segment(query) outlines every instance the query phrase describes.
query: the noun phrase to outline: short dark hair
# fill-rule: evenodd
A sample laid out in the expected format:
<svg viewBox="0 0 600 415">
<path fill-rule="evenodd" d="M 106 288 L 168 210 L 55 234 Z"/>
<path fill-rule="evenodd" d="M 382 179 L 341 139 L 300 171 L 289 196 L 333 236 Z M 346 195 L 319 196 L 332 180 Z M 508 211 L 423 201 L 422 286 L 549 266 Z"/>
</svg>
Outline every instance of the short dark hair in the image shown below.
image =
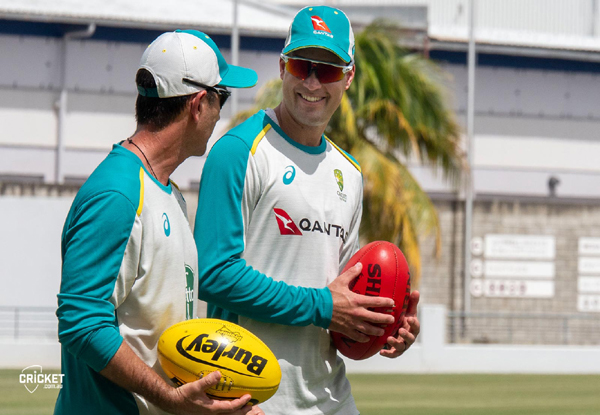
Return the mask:
<svg viewBox="0 0 600 415">
<path fill-rule="evenodd" d="M 135 109 L 135 116 L 136 120 L 139 125 L 148 126 L 151 130 L 158 131 L 162 130 L 172 123 L 183 111 L 188 102 L 193 95 L 180 96 L 176 97 L 166 98 L 147 97 L 138 94 Z M 136 74 L 136 85 L 146 88 L 157 88 L 153 75 L 147 70 L 141 67 Z"/>
</svg>

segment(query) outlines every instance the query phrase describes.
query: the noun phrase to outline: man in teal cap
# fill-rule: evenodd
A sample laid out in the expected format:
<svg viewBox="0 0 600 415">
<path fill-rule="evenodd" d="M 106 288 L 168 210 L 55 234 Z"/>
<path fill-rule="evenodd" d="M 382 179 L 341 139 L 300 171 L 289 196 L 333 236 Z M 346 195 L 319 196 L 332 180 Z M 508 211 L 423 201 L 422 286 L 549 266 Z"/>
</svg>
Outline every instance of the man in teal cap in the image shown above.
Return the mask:
<svg viewBox="0 0 600 415">
<path fill-rule="evenodd" d="M 325 414 L 358 415 L 345 372 L 344 364 L 333 346 L 327 329 L 342 333 L 353 341 L 366 342 L 369 335 L 383 335 L 382 325 L 394 323 L 393 316 L 369 310 L 376 307 L 394 307 L 391 299 L 356 295 L 349 290 L 349 283 L 362 272 L 360 263 L 339 276 L 344 266 L 359 247 L 358 231 L 361 219 L 363 186 L 361 168 L 355 159 L 335 145 L 323 132 L 354 77 L 354 38 L 350 22 L 341 10 L 325 6 L 303 8 L 294 18 L 279 62 L 282 85 L 282 102 L 274 109 L 262 110 L 218 140 L 209 153 L 202 174 L 194 235 L 199 250 L 200 298 L 209 303 L 208 315 L 239 323 L 261 338 L 277 356 L 282 370 L 282 380 L 278 393 L 261 405 L 266 414 L 293 415 Z M 419 331 L 416 309 L 419 294 L 412 295 L 406 320 L 397 337 L 388 337 L 388 349 L 380 351 L 382 356 L 397 357 L 413 344 Z"/>
<path fill-rule="evenodd" d="M 57 310 L 61 348 L 63 383 L 55 408 L 55 415 L 208 414 L 263 414 L 259 407 L 246 407 L 251 395 L 230 401 L 216 401 L 204 392 L 219 383 L 220 373 L 214 372 L 200 380 L 179 387 L 164 373 L 158 360 L 157 347 L 160 335 L 171 325 L 197 316 L 197 251 L 187 219 L 185 202 L 176 185 L 170 181 L 170 174 L 188 157 L 202 155 L 229 93 L 228 88 L 250 87 L 256 85 L 257 75 L 253 70 L 227 64 L 213 41 L 204 33 L 191 30 L 164 33 L 149 45 L 143 54 L 136 78 L 138 93 L 135 110 L 137 128 L 132 136 L 118 143 L 81 188 L 74 201 L 65 223 L 62 238 L 62 277 Z"/>
</svg>

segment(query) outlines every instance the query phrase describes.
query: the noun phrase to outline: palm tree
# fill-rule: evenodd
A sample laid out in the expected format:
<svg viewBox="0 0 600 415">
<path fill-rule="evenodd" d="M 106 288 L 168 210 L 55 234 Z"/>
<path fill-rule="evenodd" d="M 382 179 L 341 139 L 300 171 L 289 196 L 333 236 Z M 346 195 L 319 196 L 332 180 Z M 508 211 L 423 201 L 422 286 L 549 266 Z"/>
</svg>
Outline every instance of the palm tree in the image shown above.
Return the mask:
<svg viewBox="0 0 600 415">
<path fill-rule="evenodd" d="M 385 240 L 395 243 L 401 248 L 411 266 L 413 286 L 418 286 L 422 269 L 419 236 L 433 234 L 435 238 L 435 254 L 438 255 L 441 247 L 441 230 L 435 206 L 406 167 L 407 160 L 415 160 L 431 167 L 437 172 L 441 168 L 443 177 L 457 184 L 464 168 L 464 157 L 459 145 L 459 128 L 450 109 L 446 105 L 442 83 L 443 73 L 434 63 L 417 54 L 410 53 L 399 46 L 399 29 L 395 25 L 378 21 L 368 26 L 355 37 L 356 75 L 352 85 L 343 98 L 341 104 L 328 125 L 326 134 L 356 158 L 362 167 L 365 186 L 361 235 L 364 241 Z M 257 94 L 254 107 L 235 116 L 231 125 L 240 123 L 261 108 L 274 107 L 281 101 L 281 81 L 276 79 L 267 83 Z"/>
</svg>

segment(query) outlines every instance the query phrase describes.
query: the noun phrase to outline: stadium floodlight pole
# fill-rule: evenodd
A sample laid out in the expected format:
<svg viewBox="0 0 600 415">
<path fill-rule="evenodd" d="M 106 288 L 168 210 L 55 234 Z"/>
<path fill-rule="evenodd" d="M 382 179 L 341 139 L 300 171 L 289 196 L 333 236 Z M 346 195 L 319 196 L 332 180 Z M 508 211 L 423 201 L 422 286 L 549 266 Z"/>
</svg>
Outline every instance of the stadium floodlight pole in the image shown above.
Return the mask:
<svg viewBox="0 0 600 415">
<path fill-rule="evenodd" d="M 474 170 L 473 166 L 474 130 L 475 81 L 475 66 L 476 62 L 475 47 L 475 36 L 474 32 L 475 22 L 475 0 L 469 0 L 469 33 L 468 56 L 468 90 L 467 113 L 467 141 L 466 146 L 468 170 L 465 176 L 465 207 L 464 230 L 464 302 L 463 306 L 465 314 L 471 312 L 471 295 L 470 291 L 471 279 L 470 269 L 473 208 L 474 189 L 473 182 Z"/>
<path fill-rule="evenodd" d="M 232 0 L 233 10 L 232 28 L 231 37 L 231 65 L 239 65 L 239 35 L 238 14 L 238 10 L 239 0 Z M 231 88 L 231 116 L 233 117 L 238 111 L 238 92 L 236 88 Z"/>
<path fill-rule="evenodd" d="M 592 3 L 591 24 L 591 36 L 593 37 L 597 37 L 599 36 L 598 19 L 599 18 L 598 14 L 599 10 L 598 5 L 598 0 L 593 0 Z"/>
<path fill-rule="evenodd" d="M 65 126 L 67 111 L 67 100 L 68 96 L 67 89 L 67 75 L 68 53 L 68 41 L 71 39 L 79 39 L 92 37 L 96 29 L 96 24 L 91 22 L 85 30 L 78 30 L 65 33 L 63 37 L 61 48 L 62 57 L 61 80 L 61 90 L 59 100 L 55 103 L 55 107 L 58 111 L 57 130 L 57 138 L 55 164 L 55 175 L 54 180 L 56 184 L 64 184 L 64 144 Z"/>
</svg>

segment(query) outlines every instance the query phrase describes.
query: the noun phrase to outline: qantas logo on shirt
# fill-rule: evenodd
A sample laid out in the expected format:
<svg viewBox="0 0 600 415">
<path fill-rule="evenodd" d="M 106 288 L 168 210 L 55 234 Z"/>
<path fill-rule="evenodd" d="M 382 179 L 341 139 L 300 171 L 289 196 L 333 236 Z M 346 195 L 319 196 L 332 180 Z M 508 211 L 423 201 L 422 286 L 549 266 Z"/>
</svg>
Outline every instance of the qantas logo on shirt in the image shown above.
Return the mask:
<svg viewBox="0 0 600 415">
<path fill-rule="evenodd" d="M 273 209 L 280 232 L 281 235 L 303 235 L 302 231 L 307 232 L 318 232 L 329 236 L 340 237 L 345 244 L 349 232 L 346 232 L 342 226 L 328 223 L 323 221 L 316 220 L 312 220 L 308 218 L 302 218 L 297 226 L 287 212 L 282 209 L 275 208 Z"/>
<path fill-rule="evenodd" d="M 282 209 L 274 208 L 274 211 L 281 235 L 302 235 L 302 233 L 297 226 L 286 212 Z"/>
</svg>

